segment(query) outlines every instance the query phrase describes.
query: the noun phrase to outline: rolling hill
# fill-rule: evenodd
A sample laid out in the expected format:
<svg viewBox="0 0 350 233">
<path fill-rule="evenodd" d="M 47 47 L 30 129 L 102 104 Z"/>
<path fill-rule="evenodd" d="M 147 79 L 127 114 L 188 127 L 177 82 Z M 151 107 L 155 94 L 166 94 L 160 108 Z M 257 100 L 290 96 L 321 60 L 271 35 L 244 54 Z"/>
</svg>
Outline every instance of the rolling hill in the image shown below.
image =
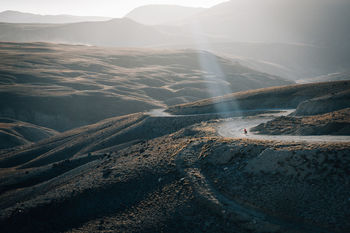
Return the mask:
<svg viewBox="0 0 350 233">
<path fill-rule="evenodd" d="M 230 60 L 205 51 L 188 50 L 122 49 L 36 43 L 21 44 L 11 43 L 0 43 L 0 54 L 2 61 L 0 65 L 0 115 L 61 131 L 96 122 L 109 117 L 118 116 L 203 99 L 248 89 L 284 85 L 292 83 L 281 78 L 252 70 Z"/>
<path fill-rule="evenodd" d="M 189 114 L 203 114 L 214 113 L 220 111 L 236 111 L 240 112 L 255 109 L 297 109 L 295 114 L 302 115 L 321 114 L 349 107 L 349 97 L 350 81 L 335 81 L 333 82 L 329 82 L 291 85 L 280 87 L 275 87 L 252 90 L 235 93 L 220 97 L 184 104 L 169 107 L 167 111 L 171 113 L 180 115 Z"/>
<path fill-rule="evenodd" d="M 348 221 L 349 163 L 349 142 L 325 143 L 259 141 L 246 138 L 221 138 L 216 130 L 219 123 L 226 122 L 219 115 L 155 116 L 145 113 L 137 113 L 104 120 L 100 122 L 65 132 L 39 142 L 8 151 L 0 151 L 0 228 L 7 232 L 160 232 L 194 232 L 198 231 L 221 232 L 271 232 L 322 232 L 345 233 L 350 226 Z M 348 86 L 349 82 L 339 82 L 285 87 L 279 92 L 297 93 L 301 100 L 313 97 L 327 88 L 336 91 Z M 257 99 L 268 94 L 277 101 L 282 99 L 276 87 L 249 93 Z M 250 96 L 246 92 L 239 96 Z M 296 99 L 290 98 L 293 105 Z"/>
<path fill-rule="evenodd" d="M 49 42 L 75 44 L 83 44 L 99 46 L 130 47 L 141 47 L 159 44 L 159 45 L 166 44 L 173 42 L 176 38 L 171 37 L 155 28 L 137 23 L 129 19 L 113 19 L 108 21 L 96 22 L 86 22 L 67 24 L 16 24 L 0 23 L 0 41 L 21 42 Z"/>
<path fill-rule="evenodd" d="M 23 122 L 6 118 L 0 118 L 0 149 L 7 149 L 18 146 L 23 145 L 29 144 L 35 142 L 48 138 L 54 135 L 58 134 L 58 132 L 51 129 L 46 128 Z"/>
</svg>

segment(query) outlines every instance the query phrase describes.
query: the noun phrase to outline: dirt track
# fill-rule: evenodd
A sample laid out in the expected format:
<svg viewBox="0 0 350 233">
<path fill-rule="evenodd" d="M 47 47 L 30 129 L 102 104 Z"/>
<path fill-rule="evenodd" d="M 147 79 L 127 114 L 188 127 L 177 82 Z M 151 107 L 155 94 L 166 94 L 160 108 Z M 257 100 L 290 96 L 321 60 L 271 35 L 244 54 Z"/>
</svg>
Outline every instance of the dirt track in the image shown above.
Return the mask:
<svg viewBox="0 0 350 233">
<path fill-rule="evenodd" d="M 226 119 L 222 122 L 218 123 L 217 127 L 217 131 L 219 135 L 223 137 L 236 138 L 245 138 L 249 139 L 281 141 L 294 142 L 350 142 L 350 136 L 336 136 L 332 135 L 312 136 L 302 136 L 280 135 L 261 135 L 250 132 L 249 128 L 250 129 L 262 123 L 265 123 L 275 118 L 280 116 L 284 116 L 288 115 L 296 109 L 280 110 L 268 109 L 264 109 L 264 111 L 269 112 L 251 116 L 239 117 L 234 117 Z M 173 115 L 163 111 L 165 109 L 156 109 L 147 113 L 153 117 L 171 117 L 175 118 L 177 117 L 181 118 L 192 117 L 196 116 L 196 114 L 184 115 Z M 198 116 L 212 116 L 212 118 L 220 118 L 220 114 L 198 114 Z M 254 111 L 241 111 L 243 112 L 231 113 L 233 114 L 254 113 Z M 245 128 L 248 130 L 248 134 L 244 134 L 243 129 Z"/>
<path fill-rule="evenodd" d="M 283 114 L 278 113 L 274 114 L 267 114 L 259 115 L 251 117 L 239 117 L 228 119 L 218 125 L 218 134 L 223 137 L 240 138 L 245 138 L 263 140 L 267 140 L 295 142 L 350 142 L 350 136 L 337 136 L 331 135 L 311 136 L 307 136 L 275 135 L 259 135 L 249 131 L 253 127 L 271 120 L 278 116 L 291 114 L 291 110 L 283 111 Z M 244 134 L 243 131 L 244 127 L 248 130 L 248 134 Z"/>
</svg>

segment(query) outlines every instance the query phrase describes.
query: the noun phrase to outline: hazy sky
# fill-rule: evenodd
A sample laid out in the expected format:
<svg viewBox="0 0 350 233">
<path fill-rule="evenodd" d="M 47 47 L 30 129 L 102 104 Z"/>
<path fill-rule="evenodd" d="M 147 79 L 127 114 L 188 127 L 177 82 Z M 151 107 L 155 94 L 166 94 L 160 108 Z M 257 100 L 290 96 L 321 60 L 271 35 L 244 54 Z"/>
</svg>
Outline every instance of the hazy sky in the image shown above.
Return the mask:
<svg viewBox="0 0 350 233">
<path fill-rule="evenodd" d="M 0 0 L 0 11 L 11 10 L 42 14 L 65 14 L 80 15 L 99 16 L 122 17 L 133 9 L 139 6 L 153 4 L 167 4 L 187 6 L 198 7 L 210 7 L 228 0 Z"/>
</svg>

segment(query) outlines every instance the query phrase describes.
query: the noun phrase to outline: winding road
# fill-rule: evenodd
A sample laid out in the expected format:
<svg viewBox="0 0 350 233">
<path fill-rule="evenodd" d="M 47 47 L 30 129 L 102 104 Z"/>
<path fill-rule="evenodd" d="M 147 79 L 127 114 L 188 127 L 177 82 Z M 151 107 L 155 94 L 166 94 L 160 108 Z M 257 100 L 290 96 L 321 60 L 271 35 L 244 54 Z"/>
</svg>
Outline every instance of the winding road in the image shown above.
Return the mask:
<svg viewBox="0 0 350 233">
<path fill-rule="evenodd" d="M 215 186 L 213 182 L 198 162 L 198 146 L 202 146 L 206 143 L 199 140 L 190 141 L 178 150 L 174 155 L 176 167 L 181 175 L 182 179 L 186 178 L 193 187 L 195 198 L 201 205 L 213 211 L 216 215 L 249 224 L 252 223 L 256 226 L 269 229 L 278 226 L 284 232 L 296 232 L 325 233 L 330 231 L 319 226 L 310 223 L 286 218 L 266 212 L 262 209 L 255 208 L 251 205 L 237 201 L 234 196 L 227 195 Z M 294 142 L 315 142 L 319 143 L 330 142 L 350 142 L 350 136 L 313 136 L 261 135 L 253 134 L 249 129 L 255 126 L 273 119 L 279 116 L 284 116 L 288 115 L 294 111 L 294 109 L 287 110 L 273 109 L 268 109 L 268 113 L 258 114 L 249 116 L 232 117 L 228 118 L 222 117 L 217 123 L 213 123 L 216 128 L 219 135 L 223 137 L 238 138 L 247 138 L 263 140 L 285 141 Z M 157 109 L 146 113 L 152 117 L 159 118 L 165 117 L 180 118 L 186 120 L 186 117 L 199 117 L 204 115 L 216 117 L 218 114 L 210 114 L 172 115 L 164 111 L 164 109 Z M 248 134 L 244 134 L 243 130 L 245 127 L 248 131 Z"/>
<path fill-rule="evenodd" d="M 307 136 L 279 135 L 264 135 L 256 134 L 250 131 L 251 128 L 260 124 L 265 123 L 275 118 L 280 116 L 284 116 L 288 115 L 296 109 L 286 109 L 282 110 L 270 109 L 264 109 L 267 111 L 275 111 L 275 113 L 271 113 L 260 114 L 252 116 L 240 117 L 233 117 L 225 119 L 222 121 L 217 123 L 216 128 L 219 135 L 223 137 L 236 138 L 245 138 L 261 140 L 283 141 L 294 142 L 350 142 L 350 136 L 321 135 L 313 136 Z M 179 117 L 183 118 L 196 116 L 195 114 L 187 115 L 173 115 L 166 112 L 165 113 L 165 109 L 155 109 L 146 113 L 153 117 Z M 198 114 L 198 116 L 209 115 L 219 115 L 216 113 L 212 113 L 208 114 Z M 247 134 L 242 131 L 245 129 L 249 130 Z"/>
<path fill-rule="evenodd" d="M 281 112 L 274 114 L 263 114 L 250 117 L 236 117 L 228 119 L 223 122 L 218 123 L 217 130 L 218 134 L 223 137 L 242 138 L 246 138 L 262 140 L 284 141 L 295 142 L 350 142 L 350 136 L 321 135 L 313 136 L 276 135 L 265 135 L 255 134 L 249 131 L 251 128 L 260 124 L 265 123 L 279 116 L 285 116 L 290 114 L 294 109 L 292 110 L 285 110 Z M 248 131 L 248 134 L 244 134 L 243 130 L 245 127 Z"/>
</svg>

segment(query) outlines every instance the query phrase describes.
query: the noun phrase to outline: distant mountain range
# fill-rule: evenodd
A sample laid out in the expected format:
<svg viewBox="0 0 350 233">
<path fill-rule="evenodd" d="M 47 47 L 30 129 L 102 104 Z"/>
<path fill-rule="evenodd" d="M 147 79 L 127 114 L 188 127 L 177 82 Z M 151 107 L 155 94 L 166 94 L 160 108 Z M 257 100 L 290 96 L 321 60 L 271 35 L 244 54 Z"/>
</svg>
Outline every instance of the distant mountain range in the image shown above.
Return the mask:
<svg viewBox="0 0 350 233">
<path fill-rule="evenodd" d="M 140 24 L 162 24 L 156 29 L 182 38 L 182 40 L 176 40 L 176 44 L 187 43 L 189 37 L 194 44 L 207 39 L 211 42 L 229 42 L 280 43 L 310 45 L 325 47 L 333 46 L 342 47 L 349 47 L 348 42 L 350 38 L 350 29 L 347 24 L 350 20 L 350 2 L 343 0 L 310 0 L 306 2 L 299 0 L 288 0 L 284 1 L 274 0 L 251 0 L 247 1 L 230 1 L 220 4 L 208 9 L 186 8 L 174 6 L 146 6 L 135 9 L 126 16 Z M 0 22 L 43 23 L 66 23 L 74 21 L 106 21 L 98 25 L 102 28 L 96 31 L 95 22 L 90 22 L 91 28 L 84 38 L 88 40 L 96 34 L 106 31 L 110 32 L 111 28 L 102 25 L 111 23 L 110 18 L 106 18 L 66 16 L 44 16 L 8 11 L 0 14 Z M 52 27 L 46 28 L 41 25 L 32 25 L 31 28 L 25 27 L 17 31 L 18 36 L 13 38 L 8 36 L 9 30 L 1 30 L 1 40 L 8 38 L 15 41 L 20 37 L 27 41 L 40 40 L 51 40 L 53 34 L 58 39 L 65 40 L 68 36 L 60 31 L 64 26 L 54 28 Z M 118 35 L 112 33 L 110 36 L 114 36 L 113 40 L 118 41 L 125 30 L 134 30 L 139 27 L 136 23 L 132 25 L 120 23 L 113 25 L 113 31 L 118 31 Z M 38 27 L 50 36 L 37 38 L 37 31 Z M 90 28 L 90 25 L 82 24 L 73 26 L 79 34 L 80 28 Z M 152 33 L 154 27 L 144 28 Z M 155 40 L 151 45 L 158 45 L 159 41 Z M 5 25 L 10 29 L 17 25 Z M 81 42 L 77 37 L 75 43 Z M 123 44 L 122 40 L 116 44 Z M 177 26 L 172 26 L 175 21 Z"/>
<path fill-rule="evenodd" d="M 101 22 L 85 22 L 65 24 L 16 24 L 0 23 L 0 41 L 23 42 L 47 42 L 90 45 L 114 47 L 140 47 L 187 48 L 205 50 L 248 61 L 246 65 L 259 70 L 294 80 L 298 80 L 347 71 L 350 64 L 350 28 L 348 24 L 350 20 L 350 2 L 345 0 L 310 0 L 306 2 L 299 0 L 250 0 L 246 1 L 228 1 L 208 9 L 186 8 L 174 6 L 146 6 L 136 9 L 128 14 L 127 18 L 110 20 Z"/>
<path fill-rule="evenodd" d="M 125 47 L 140 47 L 173 43 L 175 43 L 176 40 L 174 36 L 171 37 L 155 28 L 137 23 L 127 18 L 98 22 L 86 22 L 67 24 L 14 24 L 0 23 L 0 41 L 25 42 L 48 42 L 74 44 L 82 44 L 102 46 Z"/>
<path fill-rule="evenodd" d="M 0 22 L 13 23 L 42 23 L 46 24 L 51 23 L 55 24 L 70 23 L 82 22 L 93 21 L 104 21 L 112 19 L 108 17 L 90 16 L 84 16 L 62 15 L 44 15 L 28 13 L 21 12 L 17 11 L 13 11 L 9 10 L 10 11 L 5 11 L 0 13 Z"/>
<path fill-rule="evenodd" d="M 348 13 L 350 9 L 350 2 L 343 0 L 310 0 L 306 2 L 299 0 L 288 0 L 284 1 L 274 0 L 250 0 L 246 1 L 228 1 L 208 9 L 196 8 L 186 8 L 175 6 L 146 6 L 135 9 L 126 16 L 140 24 L 159 24 L 158 30 L 174 35 L 181 36 L 182 40 L 176 40 L 176 44 L 182 44 L 188 42 L 189 37 L 194 44 L 207 39 L 211 42 L 229 42 L 280 43 L 310 45 L 325 47 L 337 45 L 339 47 L 349 47 L 350 31 L 348 24 L 350 17 Z M 43 23 L 78 21 L 105 21 L 104 24 L 110 24 L 110 18 L 106 18 L 66 16 L 44 16 L 8 11 L 0 14 L 0 22 L 34 23 L 36 21 Z M 37 26 L 42 30 L 48 30 L 47 34 L 55 34 L 55 37 L 63 40 L 67 38 L 66 34 L 60 33 L 63 26 L 54 28 L 58 31 L 51 32 L 53 28 L 46 29 L 40 25 L 32 25 L 32 28 L 24 27 L 16 33 L 28 40 L 37 40 Z M 117 24 L 113 26 L 113 31 L 121 32 L 116 35 L 112 34 L 114 40 L 120 40 L 119 36 L 127 30 L 133 30 L 139 26 L 135 24 Z M 112 28 L 104 27 L 103 22 L 98 26 L 102 28 L 95 32 L 94 22 L 90 22 L 91 26 L 90 33 L 84 35 L 85 41 L 95 34 L 103 32 L 103 28 L 109 32 Z M 9 30 L 1 30 L 1 39 L 5 37 Z M 43 40 L 49 40 L 53 38 L 49 36 L 40 38 Z M 82 28 L 90 28 L 90 25 L 80 24 Z M 51 17 L 63 18 L 60 20 L 50 20 Z M 151 45 L 156 45 L 160 42 L 155 40 Z M 148 27 L 147 30 L 152 31 L 155 27 Z M 79 34 L 79 28 L 75 25 L 77 32 Z M 18 40 L 17 36 L 11 40 Z M 116 44 L 123 44 L 122 40 Z M 80 42 L 78 37 L 75 42 Z M 10 20 L 4 20 L 7 16 Z M 32 17 L 38 19 L 33 21 Z M 12 25 L 7 28 L 16 27 Z M 175 22 L 177 26 L 173 26 Z"/>
<path fill-rule="evenodd" d="M 344 0 L 310 0 L 306 1 L 300 0 L 256 0 L 238 1 L 232 0 L 215 6 L 192 17 L 183 22 L 184 27 L 191 32 L 196 30 L 197 33 L 213 35 L 226 38 L 231 41 L 240 42 L 290 43 L 307 44 L 322 46 L 334 45 L 336 43 L 341 46 L 347 46 L 350 34 L 350 29 L 347 24 L 350 22 L 350 1 Z"/>
</svg>

